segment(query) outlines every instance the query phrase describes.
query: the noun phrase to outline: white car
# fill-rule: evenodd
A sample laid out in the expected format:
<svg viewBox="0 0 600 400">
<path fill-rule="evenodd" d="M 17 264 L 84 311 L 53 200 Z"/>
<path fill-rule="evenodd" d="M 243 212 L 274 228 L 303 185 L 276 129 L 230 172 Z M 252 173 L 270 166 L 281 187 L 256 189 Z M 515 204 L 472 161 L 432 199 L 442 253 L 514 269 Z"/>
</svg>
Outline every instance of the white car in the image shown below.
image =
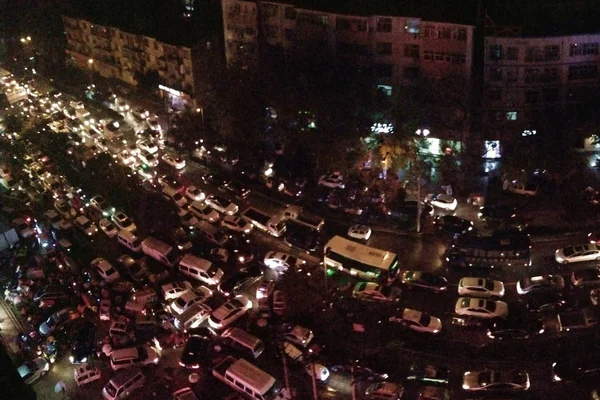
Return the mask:
<svg viewBox="0 0 600 400">
<path fill-rule="evenodd" d="M 87 363 L 83 363 L 74 369 L 74 379 L 78 386 L 80 387 L 100 379 L 102 375 L 100 368 L 96 367 L 93 367 Z"/>
<path fill-rule="evenodd" d="M 213 328 L 219 330 L 223 329 L 231 324 L 241 317 L 249 310 L 252 308 L 252 302 L 246 297 L 242 295 L 239 295 L 222 305 L 214 311 L 212 313 L 209 318 L 209 325 Z"/>
<path fill-rule="evenodd" d="M 320 177 L 318 181 L 318 185 L 327 187 L 332 188 L 344 188 L 343 177 L 340 172 L 335 172 L 333 173 L 328 175 L 324 175 Z"/>
<path fill-rule="evenodd" d="M 30 237 L 34 235 L 35 233 L 34 229 L 28 225 L 26 221 L 22 218 L 16 218 L 12 220 L 13 227 L 14 226 L 15 227 L 19 235 L 20 236 L 25 239 Z"/>
<path fill-rule="evenodd" d="M 156 154 L 159 150 L 157 146 L 155 144 L 148 140 L 141 140 L 137 142 L 137 146 L 140 150 L 142 152 L 147 152 L 151 154 Z"/>
<path fill-rule="evenodd" d="M 191 289 L 184 293 L 172 302 L 170 306 L 171 310 L 174 314 L 180 315 L 191 306 L 198 303 L 202 303 L 206 301 L 213 296 L 213 292 L 205 286 L 200 286 L 200 287 Z"/>
<path fill-rule="evenodd" d="M 109 299 L 103 299 L 100 301 L 99 310 L 99 317 L 101 321 L 109 321 L 110 319 L 111 300 Z"/>
<path fill-rule="evenodd" d="M 95 224 L 86 217 L 82 215 L 78 217 L 77 217 L 74 222 L 75 226 L 81 230 L 86 236 L 90 237 L 94 235 L 98 232 L 98 229 Z"/>
<path fill-rule="evenodd" d="M 455 307 L 455 313 L 464 316 L 470 316 L 489 319 L 496 318 L 506 318 L 508 315 L 508 306 L 505 302 L 474 298 L 460 297 L 457 301 Z"/>
<path fill-rule="evenodd" d="M 314 363 L 307 363 L 304 368 L 306 373 L 312 378 L 313 376 L 319 382 L 325 382 L 329 379 L 330 374 L 329 370 L 324 366 L 320 364 Z"/>
<path fill-rule="evenodd" d="M 371 236 L 372 232 L 370 227 L 363 225 L 354 225 L 349 228 L 347 234 L 349 237 L 354 239 L 368 241 Z"/>
<path fill-rule="evenodd" d="M 473 277 L 466 277 L 459 280 L 458 291 L 459 296 L 468 296 L 482 298 L 498 297 L 499 298 L 504 296 L 505 290 L 503 282 L 481 278 Z"/>
<path fill-rule="evenodd" d="M 163 162 L 164 162 L 168 165 L 178 170 L 184 169 L 186 166 L 186 161 L 179 157 L 173 156 L 169 154 L 164 154 L 162 157 Z"/>
<path fill-rule="evenodd" d="M 563 277 L 559 275 L 539 275 L 541 276 L 526 277 L 517 282 L 516 288 L 519 295 L 530 293 L 538 293 L 557 292 L 561 290 L 565 287 L 565 282 Z"/>
<path fill-rule="evenodd" d="M 68 221 L 63 220 L 59 214 L 54 210 L 49 210 L 44 213 L 44 217 L 47 219 L 54 229 L 63 230 L 67 230 L 71 228 L 72 224 Z"/>
<path fill-rule="evenodd" d="M 132 166 L 136 164 L 137 160 L 136 155 L 140 153 L 139 152 L 135 154 L 130 153 L 129 150 L 125 149 L 119 152 L 116 156 L 117 160 L 124 164 L 126 166 Z"/>
<path fill-rule="evenodd" d="M 279 272 L 283 272 L 286 271 L 290 268 L 301 269 L 307 262 L 289 254 L 281 252 L 270 251 L 265 255 L 264 259 L 264 263 L 268 268 L 276 270 Z"/>
<path fill-rule="evenodd" d="M 225 216 L 221 223 L 223 227 L 231 231 L 236 232 L 247 234 L 251 232 L 254 226 L 254 225 L 245 219 L 237 216 L 229 215 Z"/>
<path fill-rule="evenodd" d="M 201 202 L 205 200 L 206 196 L 204 192 L 203 192 L 195 186 L 191 185 L 186 188 L 184 193 L 186 197 L 192 201 L 199 201 Z"/>
<path fill-rule="evenodd" d="M 115 100 L 115 105 L 118 111 L 121 112 L 127 112 L 130 108 L 129 104 L 123 99 L 118 97 L 116 97 Z"/>
<path fill-rule="evenodd" d="M 230 215 L 234 215 L 239 211 L 239 207 L 234 203 L 220 196 L 211 195 L 206 198 L 205 202 L 211 207 L 215 210 L 223 214 Z"/>
<path fill-rule="evenodd" d="M 157 167 L 158 165 L 158 159 L 151 153 L 145 150 L 142 150 L 138 155 L 139 160 L 144 164 L 149 167 Z"/>
<path fill-rule="evenodd" d="M 197 217 L 202 220 L 206 220 L 212 223 L 215 223 L 219 221 L 219 213 L 204 203 L 199 201 L 194 201 L 189 205 L 188 210 Z"/>
<path fill-rule="evenodd" d="M 120 277 L 119 273 L 114 268 L 107 260 L 101 257 L 92 260 L 91 265 L 94 270 L 105 280 L 110 283 L 115 281 L 119 279 Z"/>
<path fill-rule="evenodd" d="M 445 194 L 440 194 L 436 195 L 430 194 L 426 196 L 426 202 L 430 203 L 433 207 L 443 209 L 443 210 L 454 211 L 458 205 L 456 198 Z"/>
<path fill-rule="evenodd" d="M 442 328 L 442 323 L 440 319 L 416 310 L 405 308 L 399 317 L 393 316 L 389 318 L 389 322 L 396 322 L 401 324 L 412 330 L 419 332 L 424 332 L 436 334 L 440 332 Z"/>
<path fill-rule="evenodd" d="M 529 389 L 530 385 L 529 373 L 521 371 L 501 372 L 486 370 L 483 371 L 468 371 L 463 374 L 463 381 L 462 388 L 466 391 L 500 391 L 504 392 L 509 391 L 525 391 Z"/>
<path fill-rule="evenodd" d="M 101 230 L 110 238 L 112 238 L 116 236 L 119 232 L 119 230 L 112 222 L 105 218 L 103 218 L 98 223 Z"/>
<path fill-rule="evenodd" d="M 600 261 L 600 247 L 594 243 L 587 243 L 585 244 L 568 246 L 562 249 L 556 250 L 555 255 L 555 259 L 558 263 L 565 264 L 577 262 L 592 261 Z"/>
<path fill-rule="evenodd" d="M 180 297 L 187 292 L 192 289 L 192 285 L 187 281 L 174 281 L 176 282 L 169 283 L 161 286 L 161 291 L 163 295 L 163 298 L 167 301 L 179 298 Z"/>
<path fill-rule="evenodd" d="M 125 213 L 121 212 L 116 212 L 118 213 L 113 214 L 111 218 L 113 223 L 114 223 L 119 229 L 128 231 L 134 233 L 137 229 L 136 225 L 131 220 Z"/>
<path fill-rule="evenodd" d="M 183 209 L 180 208 L 178 212 L 178 216 L 182 225 L 190 227 L 194 227 L 198 222 L 198 220 L 192 213 L 187 210 Z"/>
<path fill-rule="evenodd" d="M 288 341 L 294 344 L 301 346 L 302 348 L 306 348 L 314 338 L 314 333 L 310 329 L 297 325 L 292 328 L 289 332 L 284 333 L 284 340 Z"/>
<path fill-rule="evenodd" d="M 352 293 L 352 297 L 360 300 L 386 302 L 395 302 L 400 300 L 401 296 L 401 289 L 393 286 L 386 286 L 373 282 L 358 282 L 355 286 Z"/>
<path fill-rule="evenodd" d="M 111 206 L 110 205 L 102 196 L 98 195 L 94 196 L 90 199 L 90 206 L 101 212 L 104 217 L 107 217 L 111 215 L 115 212 L 115 208 Z"/>
<path fill-rule="evenodd" d="M 133 116 L 140 120 L 145 120 L 150 116 L 149 111 L 139 107 L 135 108 L 132 111 Z"/>
<path fill-rule="evenodd" d="M 60 200 L 56 200 L 54 203 L 54 207 L 59 214 L 60 214 L 63 219 L 70 219 L 74 218 L 77 214 L 77 211 L 69 204 L 67 200 L 61 199 Z"/>
<path fill-rule="evenodd" d="M 25 384 L 32 384 L 43 376 L 49 371 L 50 365 L 48 361 L 42 357 L 38 357 L 23 364 L 17 368 L 18 373 L 23 380 Z"/>
<path fill-rule="evenodd" d="M 146 121 L 150 129 L 157 132 L 161 132 L 162 130 L 162 128 L 159 122 L 158 116 L 154 115 L 153 115 L 149 117 L 148 117 Z"/>
</svg>

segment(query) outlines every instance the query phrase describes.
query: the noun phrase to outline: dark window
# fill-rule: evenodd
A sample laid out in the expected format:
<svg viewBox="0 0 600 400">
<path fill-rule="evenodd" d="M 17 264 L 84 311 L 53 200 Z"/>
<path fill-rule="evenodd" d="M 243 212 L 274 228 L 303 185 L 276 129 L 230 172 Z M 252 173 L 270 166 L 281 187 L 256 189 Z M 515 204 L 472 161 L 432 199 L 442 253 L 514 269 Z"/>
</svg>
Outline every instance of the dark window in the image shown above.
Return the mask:
<svg viewBox="0 0 600 400">
<path fill-rule="evenodd" d="M 502 60 L 502 46 L 498 45 L 490 45 L 489 48 L 489 59 L 493 61 L 497 61 Z"/>
<path fill-rule="evenodd" d="M 288 19 L 292 20 L 296 19 L 296 15 L 297 15 L 296 11 L 294 7 L 286 7 L 285 10 L 285 18 Z"/>
<path fill-rule="evenodd" d="M 539 70 L 534 68 L 526 68 L 525 70 L 525 74 L 524 78 L 525 82 L 529 83 L 536 82 L 539 80 Z"/>
<path fill-rule="evenodd" d="M 285 29 L 284 33 L 286 40 L 291 41 L 293 41 L 295 37 L 295 33 L 293 29 Z"/>
<path fill-rule="evenodd" d="M 376 64 L 375 67 L 375 73 L 377 77 L 392 77 L 393 73 L 393 65 L 391 64 Z"/>
<path fill-rule="evenodd" d="M 336 28 L 339 30 L 351 30 L 351 21 L 347 19 L 338 18 L 336 21 Z"/>
<path fill-rule="evenodd" d="M 547 89 L 543 89 L 543 98 L 545 102 L 554 102 L 559 100 L 559 89 L 557 88 L 545 88 Z"/>
<path fill-rule="evenodd" d="M 550 45 L 544 47 L 544 60 L 547 61 L 555 61 L 560 59 L 559 46 L 557 45 Z"/>
<path fill-rule="evenodd" d="M 379 18 L 377 21 L 377 31 L 380 32 L 392 32 L 392 22 L 391 18 Z"/>
<path fill-rule="evenodd" d="M 584 65 L 572 66 L 569 67 L 568 80 L 575 80 L 590 79 L 597 78 L 598 74 L 598 69 L 597 65 L 593 64 Z"/>
<path fill-rule="evenodd" d="M 520 50 L 516 47 L 508 47 L 506 51 L 506 59 L 514 61 L 514 60 L 518 60 L 518 50 Z"/>
<path fill-rule="evenodd" d="M 392 43 L 390 42 L 379 42 L 377 43 L 376 44 L 376 50 L 377 54 L 382 55 L 391 55 L 392 53 Z"/>
<path fill-rule="evenodd" d="M 418 79 L 419 77 L 419 67 L 404 67 L 403 72 L 403 76 L 408 79 Z"/>
<path fill-rule="evenodd" d="M 502 70 L 500 69 L 491 69 L 490 72 L 490 79 L 493 81 L 502 81 Z"/>
<path fill-rule="evenodd" d="M 526 91 L 525 94 L 525 102 L 528 104 L 535 104 L 540 102 L 540 93 L 537 91 Z"/>
<path fill-rule="evenodd" d="M 419 57 L 419 45 L 413 44 L 408 44 L 404 46 L 404 56 L 416 59 L 420 58 Z"/>
<path fill-rule="evenodd" d="M 501 91 L 499 90 L 489 90 L 488 93 L 488 99 L 492 101 L 500 101 L 502 96 L 501 95 Z"/>
</svg>

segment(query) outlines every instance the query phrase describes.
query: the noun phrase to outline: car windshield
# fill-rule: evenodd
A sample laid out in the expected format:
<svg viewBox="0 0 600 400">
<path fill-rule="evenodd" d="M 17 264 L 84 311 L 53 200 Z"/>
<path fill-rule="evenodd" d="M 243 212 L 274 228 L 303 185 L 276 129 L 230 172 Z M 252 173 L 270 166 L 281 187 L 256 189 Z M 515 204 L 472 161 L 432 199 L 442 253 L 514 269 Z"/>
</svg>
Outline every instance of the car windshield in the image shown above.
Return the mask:
<svg viewBox="0 0 600 400">
<path fill-rule="evenodd" d="M 216 265 L 212 264 L 211 265 L 207 271 L 206 272 L 209 276 L 213 277 L 214 276 L 218 273 L 219 269 Z"/>
<path fill-rule="evenodd" d="M 484 280 L 485 284 L 485 288 L 488 290 L 494 290 L 494 281 L 490 280 Z"/>
<path fill-rule="evenodd" d="M 105 387 L 107 393 L 113 398 L 116 396 L 117 389 L 115 387 L 112 382 L 108 382 L 110 383 Z"/>
<path fill-rule="evenodd" d="M 111 223 L 110 223 L 105 226 L 105 227 L 107 231 L 112 231 L 116 229 L 116 227 Z"/>
<path fill-rule="evenodd" d="M 422 313 L 420 318 L 419 320 L 419 324 L 422 326 L 429 326 L 429 325 L 431 321 L 431 317 L 428 315 L 424 313 Z"/>
<path fill-rule="evenodd" d="M 567 257 L 569 257 L 575 254 L 575 250 L 573 246 L 570 246 L 563 249 L 563 254 Z"/>
<path fill-rule="evenodd" d="M 108 276 L 112 275 L 116 273 L 116 270 L 114 268 L 110 268 L 106 270 L 106 275 Z"/>
<path fill-rule="evenodd" d="M 121 225 L 124 227 L 128 227 L 132 225 L 132 221 L 127 218 L 121 220 Z"/>
<path fill-rule="evenodd" d="M 229 307 L 230 309 L 237 308 L 242 308 L 243 306 L 243 304 L 238 299 L 234 299 L 230 301 L 230 305 Z"/>
<path fill-rule="evenodd" d="M 131 273 L 134 274 L 136 274 L 142 270 L 142 268 L 136 263 L 132 263 L 129 268 Z"/>
<path fill-rule="evenodd" d="M 487 301 L 485 305 L 485 309 L 490 312 L 495 312 L 497 307 L 497 303 L 492 301 Z"/>
<path fill-rule="evenodd" d="M 87 220 L 86 222 L 82 224 L 82 228 L 85 229 L 87 229 L 91 227 L 91 221 Z"/>
</svg>

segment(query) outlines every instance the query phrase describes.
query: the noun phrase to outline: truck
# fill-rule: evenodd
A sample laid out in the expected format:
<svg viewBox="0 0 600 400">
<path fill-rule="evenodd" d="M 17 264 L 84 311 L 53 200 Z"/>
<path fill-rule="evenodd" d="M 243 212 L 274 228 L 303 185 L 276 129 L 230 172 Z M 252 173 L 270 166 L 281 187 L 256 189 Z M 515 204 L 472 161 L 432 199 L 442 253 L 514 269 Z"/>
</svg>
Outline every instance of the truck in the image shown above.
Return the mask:
<svg viewBox="0 0 600 400">
<path fill-rule="evenodd" d="M 325 222 L 323 218 L 306 214 L 300 206 L 294 205 L 290 205 L 283 211 L 282 215 L 284 220 L 292 220 L 301 225 L 303 225 L 316 231 L 319 232 L 323 229 Z"/>
<path fill-rule="evenodd" d="M 245 210 L 241 215 L 244 219 L 253 224 L 257 228 L 262 230 L 276 237 L 282 237 L 286 230 L 286 225 L 283 216 L 279 215 L 272 216 L 252 207 Z"/>
<path fill-rule="evenodd" d="M 151 257 L 161 263 L 169 267 L 172 267 L 176 265 L 178 260 L 172 246 L 160 240 L 153 237 L 148 237 L 143 240 L 141 244 L 143 253 Z"/>
<path fill-rule="evenodd" d="M 581 310 L 564 312 L 558 313 L 557 317 L 558 323 L 558 330 L 562 332 L 566 331 L 583 329 L 593 327 L 597 324 L 597 320 L 594 313 L 593 309 L 586 308 Z"/>
</svg>

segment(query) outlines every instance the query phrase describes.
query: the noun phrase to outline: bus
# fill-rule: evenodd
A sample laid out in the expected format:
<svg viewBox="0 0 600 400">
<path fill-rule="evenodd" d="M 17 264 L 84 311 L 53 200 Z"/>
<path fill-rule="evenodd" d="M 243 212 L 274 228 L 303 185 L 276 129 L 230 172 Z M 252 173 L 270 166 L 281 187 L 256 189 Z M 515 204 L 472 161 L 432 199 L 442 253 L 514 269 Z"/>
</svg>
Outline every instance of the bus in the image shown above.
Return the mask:
<svg viewBox="0 0 600 400">
<path fill-rule="evenodd" d="M 527 267 L 531 266 L 531 243 L 530 236 L 523 232 L 506 234 L 499 234 L 492 236 L 485 236 L 463 235 L 455 239 L 453 245 L 447 250 L 446 260 L 451 266 L 462 267 L 486 268 L 519 267 Z"/>
<path fill-rule="evenodd" d="M 244 359 L 237 359 L 228 355 L 226 358 L 214 367 L 212 371 L 213 376 L 225 383 L 235 390 L 242 393 L 252 399 L 257 400 L 285 400 L 280 383 L 275 378 Z"/>
<path fill-rule="evenodd" d="M 344 238 L 340 236 L 335 236 L 325 244 L 324 253 L 324 265 L 329 276 L 337 271 L 341 271 L 358 277 L 362 279 L 373 281 L 390 278 L 396 275 L 398 271 L 398 256 L 394 253 L 367 246 Z"/>
</svg>

